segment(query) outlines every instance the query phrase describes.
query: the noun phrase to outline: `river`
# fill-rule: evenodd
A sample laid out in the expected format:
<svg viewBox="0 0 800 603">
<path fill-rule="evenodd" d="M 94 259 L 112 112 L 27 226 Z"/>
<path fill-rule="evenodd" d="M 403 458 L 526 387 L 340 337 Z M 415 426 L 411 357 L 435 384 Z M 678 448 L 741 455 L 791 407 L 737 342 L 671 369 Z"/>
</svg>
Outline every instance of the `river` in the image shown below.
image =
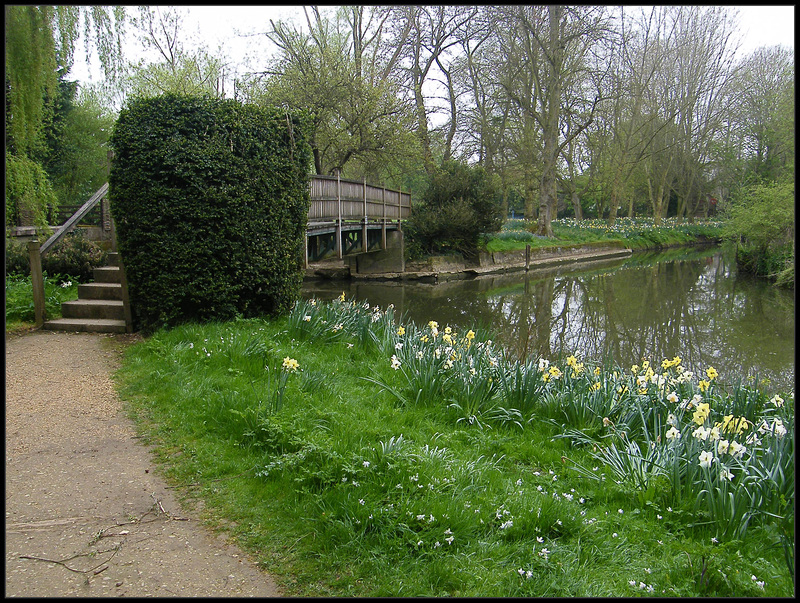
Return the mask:
<svg viewBox="0 0 800 603">
<path fill-rule="evenodd" d="M 349 297 L 385 308 L 391 303 L 403 318 L 423 325 L 430 320 L 459 329 L 486 328 L 508 352 L 521 359 L 531 355 L 555 360 L 574 353 L 580 361 L 609 359 L 625 369 L 646 359 L 659 364 L 665 358 L 681 357 L 683 366 L 701 376 L 709 365 L 717 369 L 721 383 L 732 383 L 752 377 L 769 380 L 768 390 L 794 391 L 795 312 L 793 291 L 780 290 L 763 281 L 738 274 L 732 252 L 718 248 L 687 248 L 657 252 L 634 253 L 631 257 L 586 266 L 576 265 L 526 273 L 522 271 L 433 284 L 366 280 L 331 281 L 319 280 L 304 282 L 303 298 L 332 299 L 344 292 Z"/>
</svg>

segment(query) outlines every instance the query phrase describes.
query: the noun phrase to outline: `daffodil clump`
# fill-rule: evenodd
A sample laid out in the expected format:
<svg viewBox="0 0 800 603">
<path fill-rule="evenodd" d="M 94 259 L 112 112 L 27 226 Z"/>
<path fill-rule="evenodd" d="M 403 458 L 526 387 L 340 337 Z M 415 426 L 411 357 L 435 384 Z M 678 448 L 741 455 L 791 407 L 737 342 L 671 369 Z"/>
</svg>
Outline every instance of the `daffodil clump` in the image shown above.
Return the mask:
<svg viewBox="0 0 800 603">
<path fill-rule="evenodd" d="M 454 422 L 481 427 L 523 426 L 523 422 L 550 421 L 563 427 L 563 436 L 584 444 L 591 440 L 601 450 L 595 455 L 638 491 L 643 502 L 652 501 L 656 494 L 653 485 L 661 476 L 665 495 L 677 504 L 686 497 L 717 526 L 716 537 L 741 537 L 771 497 L 765 486 L 764 475 L 775 477 L 770 486 L 789 500 L 792 483 L 780 477 L 793 473 L 793 454 L 775 454 L 793 425 L 793 417 L 779 395 L 767 402 L 760 390 L 738 387 L 730 394 L 719 385 L 719 372 L 711 365 L 699 376 L 684 368 L 680 355 L 653 363 L 646 358 L 626 371 L 580 360 L 572 353 L 561 365 L 548 358 L 531 359 L 522 363 L 510 358 L 490 339 L 478 338 L 472 329 L 462 333 L 433 319 L 420 327 L 415 324 L 396 324 L 390 307 L 385 313 L 379 308 L 348 301 L 343 296 L 328 305 L 312 301 L 298 303 L 290 320 L 296 332 L 331 340 L 340 333 L 372 343 L 386 355 L 386 363 L 392 370 L 388 378 L 365 377 L 403 405 L 446 407 Z M 735 488 L 737 504 L 719 505 L 718 497 Z M 634 459 L 642 454 L 649 458 L 646 477 Z M 769 507 L 775 512 L 787 514 L 787 504 Z M 364 324 L 371 326 L 372 338 L 362 337 Z"/>
</svg>

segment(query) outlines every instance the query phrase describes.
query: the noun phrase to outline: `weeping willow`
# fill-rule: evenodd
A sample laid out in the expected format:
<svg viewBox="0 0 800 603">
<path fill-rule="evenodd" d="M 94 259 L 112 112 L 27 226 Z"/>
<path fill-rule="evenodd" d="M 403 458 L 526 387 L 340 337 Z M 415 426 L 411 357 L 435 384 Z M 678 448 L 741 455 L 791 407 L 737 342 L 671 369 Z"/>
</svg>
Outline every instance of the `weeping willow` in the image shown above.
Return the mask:
<svg viewBox="0 0 800 603">
<path fill-rule="evenodd" d="M 57 97 L 59 77 L 67 74 L 72 67 L 75 47 L 80 34 L 82 20 L 87 56 L 90 52 L 90 42 L 94 43 L 107 80 L 115 79 L 122 63 L 121 43 L 125 17 L 124 7 L 5 5 L 6 131 L 6 165 L 15 175 L 15 186 L 6 186 L 6 221 L 9 225 L 24 216 L 23 221 L 43 225 L 48 204 L 55 198 L 42 166 L 46 152 L 44 133 L 53 116 L 52 100 Z"/>
</svg>

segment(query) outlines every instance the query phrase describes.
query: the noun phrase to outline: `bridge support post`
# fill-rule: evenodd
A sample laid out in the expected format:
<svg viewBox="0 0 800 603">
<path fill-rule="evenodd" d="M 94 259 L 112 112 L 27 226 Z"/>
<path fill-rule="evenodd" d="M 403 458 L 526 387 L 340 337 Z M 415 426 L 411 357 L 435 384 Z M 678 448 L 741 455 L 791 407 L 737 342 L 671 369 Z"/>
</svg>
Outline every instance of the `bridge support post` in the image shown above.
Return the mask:
<svg viewBox="0 0 800 603">
<path fill-rule="evenodd" d="M 343 256 L 342 245 L 342 221 L 341 198 L 341 183 L 339 170 L 336 170 L 337 182 L 337 217 L 335 237 L 336 237 L 335 243 L 337 258 L 341 260 Z"/>
<path fill-rule="evenodd" d="M 386 222 L 386 209 L 385 196 L 386 190 L 384 186 L 382 189 L 382 195 L 383 215 L 381 227 L 381 249 L 385 250 L 387 247 Z"/>
<path fill-rule="evenodd" d="M 364 253 L 368 252 L 368 222 L 367 199 L 367 189 L 366 176 L 363 179 L 363 193 L 364 213 L 364 217 L 362 227 L 362 250 Z"/>
</svg>

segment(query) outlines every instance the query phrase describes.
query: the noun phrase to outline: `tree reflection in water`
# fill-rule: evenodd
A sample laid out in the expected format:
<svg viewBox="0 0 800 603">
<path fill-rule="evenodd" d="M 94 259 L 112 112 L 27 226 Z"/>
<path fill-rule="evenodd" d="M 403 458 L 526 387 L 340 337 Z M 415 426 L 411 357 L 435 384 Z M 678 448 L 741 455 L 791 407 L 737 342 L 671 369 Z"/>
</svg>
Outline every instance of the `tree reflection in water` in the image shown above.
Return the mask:
<svg viewBox="0 0 800 603">
<path fill-rule="evenodd" d="M 544 357 L 554 361 L 574 353 L 581 361 L 609 359 L 625 369 L 646 359 L 658 364 L 665 358 L 681 357 L 683 366 L 697 374 L 714 365 L 723 382 L 734 382 L 750 375 L 770 379 L 772 386 L 791 391 L 794 381 L 794 294 L 744 276 L 737 276 L 732 255 L 716 249 L 694 250 L 636 254 L 629 259 L 528 273 L 520 272 L 435 284 L 359 281 L 306 283 L 303 296 L 332 299 L 342 293 L 384 307 L 393 302 L 398 313 L 422 325 L 431 319 L 457 328 L 484 327 L 494 333 L 508 352 L 517 358 Z"/>
</svg>

